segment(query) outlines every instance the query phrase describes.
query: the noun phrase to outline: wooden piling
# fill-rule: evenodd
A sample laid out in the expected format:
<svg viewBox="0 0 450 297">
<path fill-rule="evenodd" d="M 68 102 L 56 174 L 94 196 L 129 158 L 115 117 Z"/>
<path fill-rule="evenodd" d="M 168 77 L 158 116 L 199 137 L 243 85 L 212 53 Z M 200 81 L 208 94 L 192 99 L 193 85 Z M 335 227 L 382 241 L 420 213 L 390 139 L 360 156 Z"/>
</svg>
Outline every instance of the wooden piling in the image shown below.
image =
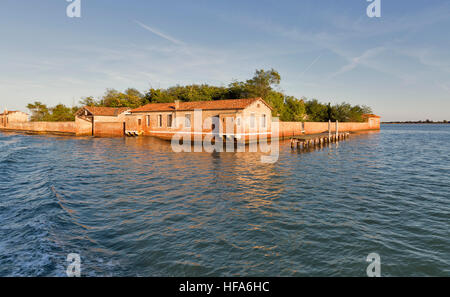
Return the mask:
<svg viewBox="0 0 450 297">
<path fill-rule="evenodd" d="M 336 143 L 336 145 L 341 141 L 347 140 L 350 136 L 350 132 L 346 132 L 330 133 L 330 129 L 328 135 L 325 133 L 308 136 L 292 136 L 290 139 L 291 150 L 296 149 L 299 151 L 311 150 L 315 148 L 322 148 L 326 145 L 328 145 L 332 143 Z M 336 122 L 336 129 L 339 129 L 338 122 Z M 331 127 L 330 121 L 330 127 Z"/>
<path fill-rule="evenodd" d="M 328 125 L 328 137 L 331 138 L 331 120 L 329 120 Z"/>
<path fill-rule="evenodd" d="M 336 127 L 335 131 L 336 129 L 335 133 L 337 139 L 338 138 L 339 132 L 339 121 L 336 120 L 336 125 L 335 123 Z"/>
</svg>

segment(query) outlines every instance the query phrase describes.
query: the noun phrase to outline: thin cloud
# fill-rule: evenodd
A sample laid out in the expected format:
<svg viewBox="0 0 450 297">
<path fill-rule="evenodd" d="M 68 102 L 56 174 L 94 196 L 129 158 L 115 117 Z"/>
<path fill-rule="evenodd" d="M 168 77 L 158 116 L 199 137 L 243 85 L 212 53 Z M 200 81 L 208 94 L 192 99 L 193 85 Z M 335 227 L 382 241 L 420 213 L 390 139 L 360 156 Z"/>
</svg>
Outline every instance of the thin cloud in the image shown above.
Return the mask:
<svg viewBox="0 0 450 297">
<path fill-rule="evenodd" d="M 449 93 L 450 93 L 450 82 L 449 84 L 443 83 L 437 83 L 437 87 L 438 86 L 444 90 L 445 91 Z"/>
<path fill-rule="evenodd" d="M 139 25 L 139 26 L 156 35 L 173 43 L 179 45 L 184 45 L 185 43 L 179 40 L 168 35 L 163 33 L 156 29 L 146 25 L 136 20 L 134 20 L 135 23 Z"/>
</svg>

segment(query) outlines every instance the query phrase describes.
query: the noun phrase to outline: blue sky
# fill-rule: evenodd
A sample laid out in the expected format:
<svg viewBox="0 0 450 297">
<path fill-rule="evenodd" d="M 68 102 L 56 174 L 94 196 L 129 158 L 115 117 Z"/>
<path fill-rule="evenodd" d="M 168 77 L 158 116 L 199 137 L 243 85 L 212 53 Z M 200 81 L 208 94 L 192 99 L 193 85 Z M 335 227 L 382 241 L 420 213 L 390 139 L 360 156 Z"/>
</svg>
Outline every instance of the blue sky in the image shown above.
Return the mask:
<svg viewBox="0 0 450 297">
<path fill-rule="evenodd" d="M 299 97 L 316 98 L 324 102 L 345 102 L 368 105 L 385 120 L 450 119 L 450 1 L 441 0 L 382 0 L 382 18 L 368 18 L 365 9 L 370 3 L 365 0 L 334 1 L 330 0 L 278 1 L 230 1 L 199 0 L 193 1 L 81 0 L 81 18 L 67 18 L 65 9 L 69 3 L 64 0 L 1 0 L 0 8 L 0 108 L 25 110 L 26 103 L 38 100 L 51 105 L 62 103 L 69 105 L 76 104 L 84 96 L 101 96 L 107 88 L 124 89 L 131 86 L 143 91 L 151 87 L 168 87 L 176 84 L 205 83 L 225 86 L 234 79 L 243 80 L 251 77 L 256 69 L 277 69 L 282 76 L 281 91 Z"/>
</svg>

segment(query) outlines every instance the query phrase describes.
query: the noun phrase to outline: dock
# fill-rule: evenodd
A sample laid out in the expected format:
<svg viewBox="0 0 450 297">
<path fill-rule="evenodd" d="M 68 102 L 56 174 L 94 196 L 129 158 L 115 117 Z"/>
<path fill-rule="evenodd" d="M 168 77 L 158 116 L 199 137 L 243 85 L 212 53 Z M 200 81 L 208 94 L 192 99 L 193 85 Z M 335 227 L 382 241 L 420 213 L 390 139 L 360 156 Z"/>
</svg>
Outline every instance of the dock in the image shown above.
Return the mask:
<svg viewBox="0 0 450 297">
<path fill-rule="evenodd" d="M 327 133 L 312 135 L 308 135 L 294 136 L 290 138 L 291 144 L 291 149 L 303 150 L 323 146 L 332 143 L 336 143 L 340 141 L 344 141 L 350 137 L 350 132 L 345 132 L 341 133 L 331 134 Z"/>
</svg>

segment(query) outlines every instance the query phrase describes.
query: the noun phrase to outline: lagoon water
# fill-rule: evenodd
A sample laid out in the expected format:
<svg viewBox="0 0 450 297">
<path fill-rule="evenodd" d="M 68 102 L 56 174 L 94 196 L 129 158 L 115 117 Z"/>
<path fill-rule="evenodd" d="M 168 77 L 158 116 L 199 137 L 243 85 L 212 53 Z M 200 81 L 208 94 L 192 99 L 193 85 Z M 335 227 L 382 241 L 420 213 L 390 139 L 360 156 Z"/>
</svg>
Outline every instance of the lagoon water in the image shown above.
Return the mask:
<svg viewBox="0 0 450 297">
<path fill-rule="evenodd" d="M 381 131 L 352 136 L 350 140 L 306 153 L 292 152 L 288 142 L 281 143 L 279 160 L 274 164 L 261 164 L 259 153 L 173 153 L 168 142 L 152 138 L 94 139 L 0 133 L 0 276 L 65 276 L 67 253 L 80 253 L 82 276 L 366 276 L 368 253 L 376 252 L 381 256 L 381 276 L 450 276 L 450 125 L 383 125 Z"/>
</svg>

